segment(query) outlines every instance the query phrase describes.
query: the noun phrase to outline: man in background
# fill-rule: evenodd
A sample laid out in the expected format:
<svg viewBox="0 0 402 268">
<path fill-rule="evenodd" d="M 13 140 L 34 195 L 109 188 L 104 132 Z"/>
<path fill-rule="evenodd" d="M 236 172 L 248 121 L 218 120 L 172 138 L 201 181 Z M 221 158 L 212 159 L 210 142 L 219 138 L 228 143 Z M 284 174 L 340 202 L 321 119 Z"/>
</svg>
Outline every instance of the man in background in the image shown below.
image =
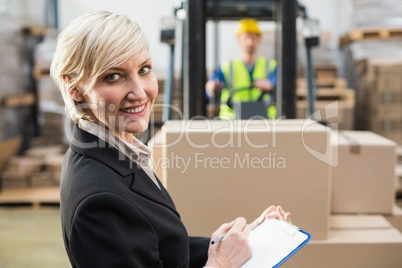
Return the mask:
<svg viewBox="0 0 402 268">
<path fill-rule="evenodd" d="M 225 120 L 235 119 L 235 113 L 232 106 L 233 102 L 252 102 L 262 100 L 266 100 L 271 97 L 266 94 L 262 97 L 262 93 L 273 92 L 276 82 L 276 66 L 277 64 L 275 60 L 268 60 L 264 57 L 258 55 L 258 49 L 261 43 L 261 38 L 262 34 L 255 19 L 241 19 L 237 31 L 237 39 L 241 51 L 240 56 L 230 61 L 222 63 L 217 70 L 211 76 L 206 85 L 206 92 L 209 99 L 215 98 L 220 106 L 219 109 L 219 118 Z M 267 118 L 276 118 L 276 109 L 272 104 L 267 110 Z"/>
</svg>

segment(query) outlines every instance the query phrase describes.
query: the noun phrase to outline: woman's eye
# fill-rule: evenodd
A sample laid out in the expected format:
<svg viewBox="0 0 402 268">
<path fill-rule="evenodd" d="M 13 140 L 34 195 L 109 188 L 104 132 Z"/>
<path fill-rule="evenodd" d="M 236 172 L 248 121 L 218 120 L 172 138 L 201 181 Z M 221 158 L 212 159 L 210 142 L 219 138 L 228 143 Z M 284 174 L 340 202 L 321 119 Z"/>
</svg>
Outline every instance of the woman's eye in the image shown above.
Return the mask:
<svg viewBox="0 0 402 268">
<path fill-rule="evenodd" d="M 120 75 L 116 73 L 112 74 L 110 74 L 106 76 L 106 80 L 111 81 L 115 81 L 119 79 L 120 77 Z"/>
<path fill-rule="evenodd" d="M 150 72 L 152 68 L 151 66 L 145 66 L 141 68 L 139 72 L 141 74 L 146 74 Z"/>
</svg>

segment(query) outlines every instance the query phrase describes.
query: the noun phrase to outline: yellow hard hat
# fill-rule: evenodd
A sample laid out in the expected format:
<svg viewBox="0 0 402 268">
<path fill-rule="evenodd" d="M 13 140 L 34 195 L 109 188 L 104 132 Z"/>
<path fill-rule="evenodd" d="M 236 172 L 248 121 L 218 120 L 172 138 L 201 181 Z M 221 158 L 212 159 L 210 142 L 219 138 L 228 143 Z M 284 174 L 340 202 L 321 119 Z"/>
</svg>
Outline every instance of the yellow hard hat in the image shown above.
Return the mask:
<svg viewBox="0 0 402 268">
<path fill-rule="evenodd" d="M 248 33 L 254 33 L 260 35 L 262 34 L 259 28 L 258 29 L 257 21 L 253 19 L 243 19 L 241 20 L 240 20 L 237 32 L 237 36 L 245 32 Z"/>
</svg>

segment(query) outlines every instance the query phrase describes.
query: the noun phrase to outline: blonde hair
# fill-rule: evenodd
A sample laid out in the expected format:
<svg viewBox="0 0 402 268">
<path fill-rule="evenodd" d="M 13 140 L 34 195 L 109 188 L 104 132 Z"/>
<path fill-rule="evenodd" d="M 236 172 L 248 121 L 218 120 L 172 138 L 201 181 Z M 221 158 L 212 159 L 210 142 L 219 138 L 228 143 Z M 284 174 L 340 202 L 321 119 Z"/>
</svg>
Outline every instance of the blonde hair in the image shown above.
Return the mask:
<svg viewBox="0 0 402 268">
<path fill-rule="evenodd" d="M 145 49 L 148 50 L 148 42 L 143 31 L 138 24 L 123 15 L 104 11 L 87 13 L 73 20 L 66 29 L 62 31 L 58 37 L 58 45 L 52 63 L 50 70 L 51 76 L 61 91 L 65 105 L 66 112 L 71 119 L 76 122 L 82 118 L 86 118 L 84 112 L 77 108 L 78 103 L 76 103 L 70 94 L 70 91 L 76 89 L 82 89 L 81 85 L 87 84 L 90 90 L 95 82 L 96 78 L 109 69 L 120 65 L 130 57 Z"/>
</svg>

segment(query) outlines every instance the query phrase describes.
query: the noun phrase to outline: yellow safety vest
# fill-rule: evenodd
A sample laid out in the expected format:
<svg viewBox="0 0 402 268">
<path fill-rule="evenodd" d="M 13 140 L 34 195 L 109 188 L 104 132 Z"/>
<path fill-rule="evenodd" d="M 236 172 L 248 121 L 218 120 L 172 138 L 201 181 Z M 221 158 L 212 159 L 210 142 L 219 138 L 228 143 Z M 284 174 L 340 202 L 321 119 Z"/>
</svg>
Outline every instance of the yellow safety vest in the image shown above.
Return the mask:
<svg viewBox="0 0 402 268">
<path fill-rule="evenodd" d="M 245 64 L 239 59 L 234 59 L 233 61 L 224 63 L 221 66 L 225 81 L 225 88 L 221 92 L 221 99 L 219 117 L 224 120 L 235 119 L 235 112 L 226 104 L 231 94 L 230 89 L 234 90 L 236 92 L 231 96 L 233 102 L 240 102 L 257 101 L 261 94 L 261 90 L 255 87 L 248 89 L 252 84 L 248 70 Z M 270 72 L 274 71 L 278 63 L 274 60 L 267 61 L 263 55 L 257 58 L 252 75 L 252 80 L 254 81 L 260 79 L 267 79 Z M 271 107 L 271 111 L 267 111 L 268 114 L 273 112 Z M 269 119 L 273 115 L 268 115 Z M 275 117 L 276 115 L 276 108 L 275 110 Z"/>
</svg>

